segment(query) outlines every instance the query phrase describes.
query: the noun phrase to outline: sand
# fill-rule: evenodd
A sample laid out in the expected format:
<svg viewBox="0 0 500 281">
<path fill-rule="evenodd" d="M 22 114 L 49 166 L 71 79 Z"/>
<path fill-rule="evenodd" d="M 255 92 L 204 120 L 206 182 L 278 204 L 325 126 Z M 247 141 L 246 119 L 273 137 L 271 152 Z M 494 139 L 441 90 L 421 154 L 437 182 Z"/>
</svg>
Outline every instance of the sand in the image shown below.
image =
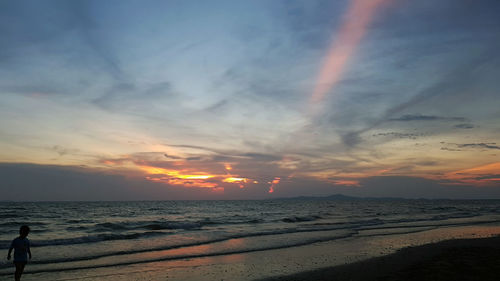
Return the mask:
<svg viewBox="0 0 500 281">
<path fill-rule="evenodd" d="M 393 254 L 344 265 L 331 267 L 285 276 L 264 279 L 261 281 L 298 281 L 313 280 L 320 281 L 327 280 L 331 281 L 335 280 L 364 281 L 377 280 L 392 281 L 403 280 L 410 281 L 414 280 L 455 281 L 479 280 L 483 281 L 494 280 L 500 280 L 500 236 L 491 238 L 469 239 L 462 239 L 450 240 L 421 246 L 404 248 Z"/>
</svg>

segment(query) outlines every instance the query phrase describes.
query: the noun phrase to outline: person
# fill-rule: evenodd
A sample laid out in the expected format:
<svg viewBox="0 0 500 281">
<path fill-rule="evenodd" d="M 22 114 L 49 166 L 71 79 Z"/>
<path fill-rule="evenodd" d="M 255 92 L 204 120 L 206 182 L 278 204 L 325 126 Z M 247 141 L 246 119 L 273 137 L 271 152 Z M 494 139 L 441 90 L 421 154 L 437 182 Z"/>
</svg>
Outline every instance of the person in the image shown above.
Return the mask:
<svg viewBox="0 0 500 281">
<path fill-rule="evenodd" d="M 30 242 L 27 237 L 31 229 L 26 225 L 21 226 L 19 231 L 20 235 L 12 241 L 11 245 L 9 249 L 7 259 L 10 260 L 11 256 L 12 249 L 14 249 L 14 258 L 13 262 L 16 268 L 15 275 L 15 280 L 20 281 L 24 268 L 28 261 L 28 255 L 31 260 L 32 256 L 30 249 Z"/>
</svg>

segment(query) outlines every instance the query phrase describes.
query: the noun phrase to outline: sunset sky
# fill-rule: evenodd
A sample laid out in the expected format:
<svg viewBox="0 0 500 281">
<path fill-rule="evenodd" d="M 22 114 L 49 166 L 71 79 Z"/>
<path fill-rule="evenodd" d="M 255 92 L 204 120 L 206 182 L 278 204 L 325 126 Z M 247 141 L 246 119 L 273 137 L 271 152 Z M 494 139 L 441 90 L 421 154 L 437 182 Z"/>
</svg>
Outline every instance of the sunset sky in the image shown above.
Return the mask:
<svg viewBox="0 0 500 281">
<path fill-rule="evenodd" d="M 500 0 L 449 0 L 227 1 L 43 1 L 7 0 L 0 3 L 0 200 L 256 199 L 341 193 L 358 196 L 387 196 L 417 198 L 500 198 Z"/>
</svg>

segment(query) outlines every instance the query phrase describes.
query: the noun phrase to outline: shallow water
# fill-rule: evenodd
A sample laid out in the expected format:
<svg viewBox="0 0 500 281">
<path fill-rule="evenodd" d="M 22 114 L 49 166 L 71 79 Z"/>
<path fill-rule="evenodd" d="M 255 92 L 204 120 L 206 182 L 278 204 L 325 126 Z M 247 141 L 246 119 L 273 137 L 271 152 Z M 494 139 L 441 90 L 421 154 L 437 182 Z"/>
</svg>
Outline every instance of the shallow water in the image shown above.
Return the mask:
<svg viewBox="0 0 500 281">
<path fill-rule="evenodd" d="M 421 232 L 453 226 L 467 226 L 495 224 L 500 221 L 500 201 L 396 200 L 383 201 L 371 200 L 337 201 L 333 200 L 269 200 L 265 201 L 173 201 L 139 202 L 80 202 L 0 203 L 0 248 L 6 252 L 12 238 L 16 237 L 20 225 L 29 224 L 32 230 L 29 237 L 32 243 L 33 259 L 29 265 L 27 273 L 62 272 L 80 269 L 93 269 L 124 265 L 128 266 L 157 261 L 180 261 L 197 258 L 223 257 L 232 254 L 250 253 L 273 249 L 287 249 L 324 241 L 341 241 Z M 12 273 L 12 265 L 5 260 L 0 265 L 0 279 Z"/>
</svg>

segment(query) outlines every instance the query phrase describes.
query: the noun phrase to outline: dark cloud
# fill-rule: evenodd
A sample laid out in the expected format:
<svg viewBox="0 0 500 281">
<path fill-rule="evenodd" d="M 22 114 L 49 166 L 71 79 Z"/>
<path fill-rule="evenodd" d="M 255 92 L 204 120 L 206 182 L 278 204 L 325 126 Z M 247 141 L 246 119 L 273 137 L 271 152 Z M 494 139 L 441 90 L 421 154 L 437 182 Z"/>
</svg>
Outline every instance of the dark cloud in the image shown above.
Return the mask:
<svg viewBox="0 0 500 281">
<path fill-rule="evenodd" d="M 203 157 L 197 156 L 194 156 L 190 157 L 186 157 L 185 160 L 190 161 L 199 161 L 203 159 Z"/>
<path fill-rule="evenodd" d="M 446 147 L 441 147 L 441 150 L 450 151 L 456 152 L 458 151 L 462 151 L 464 150 L 452 148 Z"/>
<path fill-rule="evenodd" d="M 277 161 L 282 160 L 283 156 L 253 152 L 244 153 L 232 151 L 217 151 L 215 154 L 212 150 L 211 153 L 184 152 L 182 156 L 169 154 L 162 152 L 137 152 L 117 158 L 99 158 L 98 163 L 109 165 L 123 165 L 130 163 L 140 166 L 146 166 L 177 170 L 218 174 L 222 174 L 226 173 L 225 164 L 232 164 L 233 172 L 243 177 L 253 177 L 272 176 L 278 174 L 283 174 L 287 175 L 291 172 L 281 169 Z M 200 147 L 195 146 L 197 150 Z M 192 148 L 191 145 L 186 147 Z"/>
<path fill-rule="evenodd" d="M 350 147 L 354 146 L 362 142 L 362 139 L 359 132 L 348 132 L 348 133 L 341 135 L 342 143 Z"/>
<path fill-rule="evenodd" d="M 500 179 L 500 174 L 494 174 L 490 175 L 477 177 L 475 179 L 479 180 L 496 179 Z"/>
<path fill-rule="evenodd" d="M 492 149 L 496 150 L 500 149 L 500 146 L 496 145 L 496 143 L 469 143 L 465 144 L 457 144 L 458 147 L 463 148 L 475 148 L 488 149 Z"/>
<path fill-rule="evenodd" d="M 445 145 L 446 146 L 441 148 L 441 150 L 454 151 L 462 151 L 465 149 L 474 149 L 493 150 L 500 150 L 500 146 L 499 146 L 495 143 L 467 143 L 463 144 L 455 143 L 448 143 L 442 142 L 440 143 Z"/>
<path fill-rule="evenodd" d="M 421 134 L 413 133 L 406 133 L 392 132 L 388 132 L 386 133 L 380 133 L 374 134 L 371 136 L 376 137 L 389 137 L 401 139 L 412 139 L 414 140 L 420 137 L 424 136 L 424 134 L 420 133 Z"/>
<path fill-rule="evenodd" d="M 280 160 L 283 158 L 280 156 L 268 154 L 256 153 L 246 153 L 244 154 L 238 155 L 244 157 L 249 158 L 256 161 L 275 161 Z"/>
<path fill-rule="evenodd" d="M 254 161 L 264 162 L 277 161 L 283 158 L 281 155 L 252 152 L 241 153 L 241 152 L 210 148 L 208 147 L 192 145 L 182 145 L 166 144 L 169 146 L 180 148 L 184 148 L 210 152 L 210 155 L 205 154 L 197 155 L 191 154 L 190 158 L 191 157 L 196 157 L 201 158 L 210 159 L 216 162 L 233 161 L 237 160 L 246 159 Z"/>
<path fill-rule="evenodd" d="M 192 149 L 197 150 L 209 152 L 218 153 L 220 152 L 220 150 L 208 147 L 208 146 L 189 145 L 180 144 L 165 144 L 165 145 L 173 147 L 182 148 Z"/>
<path fill-rule="evenodd" d="M 406 114 L 399 117 L 391 117 L 395 115 L 422 104 L 432 99 L 439 97 L 445 100 L 452 98 L 449 96 L 466 89 L 475 84 L 478 77 L 478 73 L 481 68 L 492 63 L 491 57 L 496 57 L 496 48 L 488 47 L 488 50 L 477 56 L 471 58 L 466 62 L 459 65 L 444 74 L 435 82 L 404 101 L 396 105 L 389 103 L 390 107 L 377 116 L 366 116 L 364 112 L 357 112 L 341 111 L 359 120 L 359 115 L 364 116 L 364 128 L 353 131 L 350 133 L 358 136 L 368 131 L 388 122 L 403 122 L 420 121 L 424 122 L 437 121 L 453 121 L 464 122 L 468 120 L 464 117 L 451 117 L 416 114 Z M 429 107 L 433 108 L 435 104 L 430 104 Z M 361 138 L 355 144 L 362 142 Z M 352 142 L 343 142 L 346 144 L 352 144 Z"/>
<path fill-rule="evenodd" d="M 181 157 L 173 155 L 170 155 L 165 153 L 164 156 L 169 159 L 175 159 L 173 160 L 184 159 Z"/>
<path fill-rule="evenodd" d="M 208 198 L 212 196 L 210 191 L 196 188 L 192 189 L 187 189 L 149 182 L 138 177 L 134 178 L 115 174 L 107 174 L 98 170 L 79 167 L 57 166 L 25 164 L 1 163 L 0 168 L 0 176 L 3 180 L 0 184 L 0 194 L 2 194 L 2 200 L 31 201 L 58 201 L 62 200 L 69 201 L 134 200 L 156 200 Z"/>
<path fill-rule="evenodd" d="M 439 120 L 448 121 L 466 121 L 467 119 L 463 117 L 447 117 L 430 115 L 414 114 L 409 114 L 396 118 L 391 118 L 387 120 L 390 121 L 398 121 L 402 122 L 413 121 L 435 121 Z"/>
<path fill-rule="evenodd" d="M 463 124 L 458 124 L 454 126 L 454 128 L 463 129 L 471 129 L 476 127 L 475 125 L 466 123 L 461 123 Z"/>
</svg>

